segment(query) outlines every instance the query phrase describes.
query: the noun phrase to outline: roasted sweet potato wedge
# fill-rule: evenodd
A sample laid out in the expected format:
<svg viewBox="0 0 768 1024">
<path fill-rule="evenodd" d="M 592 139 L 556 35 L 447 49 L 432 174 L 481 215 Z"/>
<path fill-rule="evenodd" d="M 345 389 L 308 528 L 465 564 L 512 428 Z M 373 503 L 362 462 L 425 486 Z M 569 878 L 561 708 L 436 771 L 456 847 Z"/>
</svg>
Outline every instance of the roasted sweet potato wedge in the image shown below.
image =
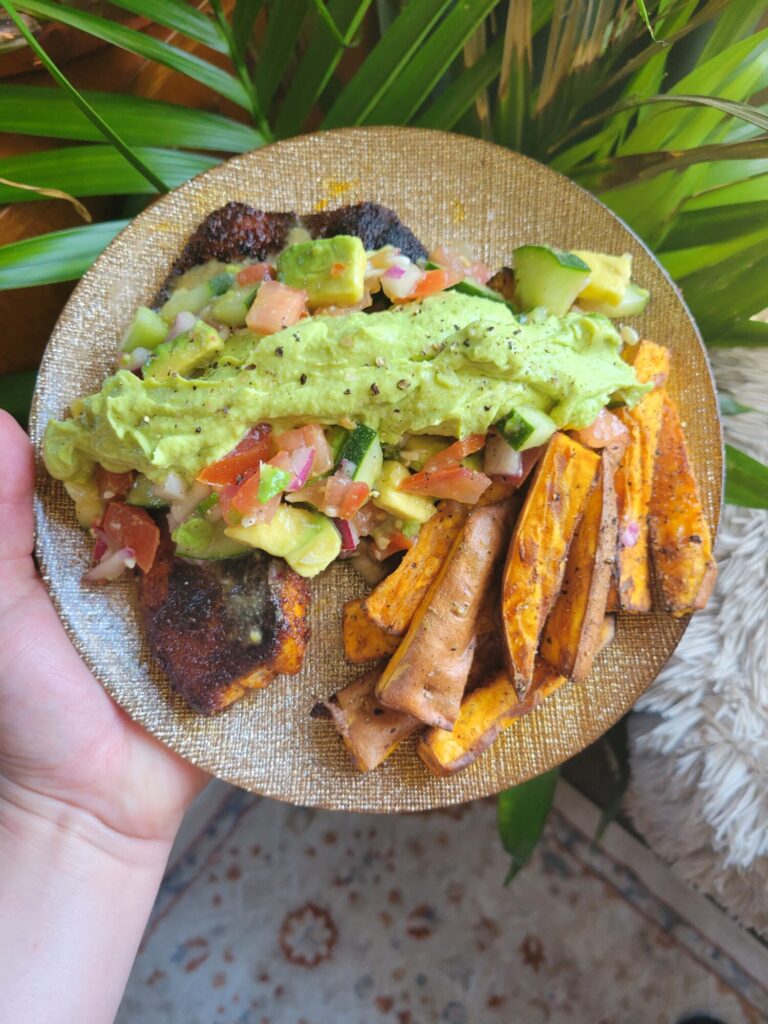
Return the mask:
<svg viewBox="0 0 768 1024">
<path fill-rule="evenodd" d="M 653 469 L 660 426 L 663 400 L 663 384 L 669 371 L 669 351 L 651 341 L 643 340 L 633 349 L 628 350 L 628 356 L 641 383 L 653 382 L 656 386 L 631 409 L 620 409 L 617 414 L 629 431 L 629 442 L 615 478 L 619 524 L 619 545 L 617 555 L 617 594 L 619 607 L 625 611 L 641 613 L 650 611 L 652 604 L 648 547 L 648 518 L 651 496 Z"/>
<path fill-rule="evenodd" d="M 467 505 L 452 501 L 444 501 L 434 515 L 422 528 L 414 545 L 405 554 L 399 566 L 377 586 L 362 602 L 362 609 L 370 621 L 382 630 L 401 637 L 406 631 L 419 605 L 440 571 L 455 539 L 465 523 L 469 510 Z"/>
<path fill-rule="evenodd" d="M 561 587 L 569 547 L 595 481 L 600 459 L 595 453 L 559 431 L 553 436 L 540 462 L 514 529 L 505 566 L 502 587 L 502 620 L 509 673 L 521 700 L 525 698 L 533 684 L 534 662 L 542 629 Z"/>
<path fill-rule="evenodd" d="M 651 544 L 656 572 L 667 610 L 677 617 L 704 608 L 716 582 L 717 568 L 713 557 L 710 530 L 703 512 L 698 486 L 690 459 L 677 407 L 670 398 L 665 396 L 650 508 L 650 524 Z"/>
<path fill-rule="evenodd" d="M 361 771 L 368 771 L 377 767 L 391 754 L 401 741 L 423 728 L 423 723 L 409 715 L 381 706 L 375 697 L 375 687 L 380 675 L 378 672 L 372 672 L 349 684 L 330 698 L 325 705 L 357 768 Z"/>
<path fill-rule="evenodd" d="M 298 576 L 282 562 L 256 552 L 248 557 L 198 563 L 174 557 L 172 543 L 165 533 L 152 569 L 140 578 L 140 598 L 150 648 L 167 674 L 173 688 L 196 710 L 209 714 L 219 711 L 244 695 L 247 689 L 264 688 L 279 673 L 295 674 L 301 667 L 309 635 L 307 616 L 309 597 L 308 581 Z"/>
<path fill-rule="evenodd" d="M 468 766 L 488 748 L 505 728 L 538 705 L 548 696 L 567 682 L 567 678 L 542 661 L 537 659 L 534 671 L 533 685 L 527 697 L 521 701 L 518 697 L 515 686 L 506 669 L 501 669 L 492 675 L 488 681 L 465 697 L 453 730 L 449 732 L 434 728 L 427 730 L 417 746 L 418 754 L 433 773 L 439 776 L 450 775 Z"/>
<path fill-rule="evenodd" d="M 394 635 L 383 630 L 366 615 L 363 609 L 363 599 L 358 599 L 346 603 L 344 607 L 342 629 L 344 649 L 347 659 L 354 663 L 363 663 L 389 656 L 395 652 L 401 641 L 401 637 Z"/>
<path fill-rule="evenodd" d="M 600 645 L 600 637 L 605 615 L 609 588 L 617 552 L 617 524 L 616 501 L 613 483 L 615 471 L 623 449 L 615 445 L 603 448 L 597 482 L 589 497 L 569 551 L 561 591 L 547 620 L 542 636 L 540 654 L 547 662 L 577 683 L 587 678 Z"/>
<path fill-rule="evenodd" d="M 476 507 L 470 512 L 463 530 L 456 538 L 440 572 L 418 609 L 403 641 L 382 674 L 376 689 L 378 700 L 386 706 L 412 715 L 425 723 L 443 729 L 450 729 L 457 716 L 473 658 L 477 618 L 494 570 L 494 564 L 502 552 L 508 530 L 509 506 L 507 502 L 492 506 Z"/>
</svg>

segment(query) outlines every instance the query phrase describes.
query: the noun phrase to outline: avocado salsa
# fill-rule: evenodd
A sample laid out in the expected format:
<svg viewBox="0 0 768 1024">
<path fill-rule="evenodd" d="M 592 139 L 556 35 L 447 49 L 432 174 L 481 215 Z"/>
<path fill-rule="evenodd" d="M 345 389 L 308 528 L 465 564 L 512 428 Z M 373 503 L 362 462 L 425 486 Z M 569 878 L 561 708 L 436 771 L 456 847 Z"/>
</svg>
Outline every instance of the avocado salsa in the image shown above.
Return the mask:
<svg viewBox="0 0 768 1024">
<path fill-rule="evenodd" d="M 592 308 L 536 308 L 535 286 L 527 275 L 528 312 L 515 311 L 482 283 L 430 263 L 425 270 L 393 251 L 365 252 L 358 238 L 342 237 L 293 243 L 271 264 L 205 265 L 183 275 L 161 310 L 140 309 L 125 338 L 120 367 L 96 393 L 73 402 L 70 418 L 49 422 L 44 441 L 45 466 L 90 511 L 80 521 L 99 523 L 107 498 L 94 492 L 98 473 L 128 474 L 126 503 L 151 508 L 169 504 L 178 552 L 189 557 L 227 557 L 256 547 L 285 558 L 300 575 L 313 576 L 343 551 L 352 553 L 366 536 L 380 556 L 408 546 L 441 497 L 474 502 L 502 468 L 511 474 L 521 451 L 543 444 L 556 429 L 587 428 L 609 403 L 634 404 L 648 390 L 621 356 L 622 336 L 610 318 L 617 268 L 611 266 L 613 291 L 606 306 L 584 254 L 560 260 L 557 251 L 531 246 L 547 295 L 591 287 Z M 242 446 L 255 453 L 247 468 L 229 479 L 222 468 Z M 377 290 L 394 302 L 388 308 L 365 312 Z M 551 252 L 552 275 L 545 270 Z"/>
</svg>

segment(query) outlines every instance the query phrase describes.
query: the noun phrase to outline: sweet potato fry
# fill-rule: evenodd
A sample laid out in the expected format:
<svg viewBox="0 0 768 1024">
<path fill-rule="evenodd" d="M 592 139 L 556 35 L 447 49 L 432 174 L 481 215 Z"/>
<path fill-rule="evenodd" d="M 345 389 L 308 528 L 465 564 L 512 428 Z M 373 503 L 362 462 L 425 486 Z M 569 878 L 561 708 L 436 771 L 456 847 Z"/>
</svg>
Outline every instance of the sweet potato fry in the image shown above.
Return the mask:
<svg viewBox="0 0 768 1024">
<path fill-rule="evenodd" d="M 354 663 L 363 663 L 392 655 L 399 645 L 401 638 L 383 630 L 366 616 L 363 609 L 363 599 L 346 602 L 344 607 L 342 631 L 345 655 L 348 660 Z"/>
<path fill-rule="evenodd" d="M 644 340 L 627 354 L 641 383 L 655 382 L 656 387 L 642 398 L 633 409 L 620 409 L 617 414 L 630 431 L 629 443 L 615 478 L 619 524 L 619 545 L 617 557 L 618 600 L 621 610 L 641 613 L 650 611 L 652 603 L 650 585 L 648 546 L 648 514 L 650 505 L 654 463 L 660 426 L 663 400 L 663 383 L 669 371 L 669 351 L 653 342 Z"/>
<path fill-rule="evenodd" d="M 609 588 L 617 551 L 617 527 L 616 500 L 613 482 L 616 466 L 621 456 L 622 448 L 615 445 L 603 448 L 597 482 L 588 499 L 583 516 L 574 536 L 568 556 L 561 592 L 546 622 L 542 636 L 540 654 L 547 662 L 577 683 L 587 679 L 599 647 Z"/>
<path fill-rule="evenodd" d="M 502 588 L 502 619 L 509 673 L 521 700 L 525 698 L 533 683 L 534 661 L 542 628 L 561 587 L 568 549 L 594 483 L 600 461 L 596 454 L 562 433 L 555 433 L 539 464 L 513 533 L 505 566 Z"/>
<path fill-rule="evenodd" d="M 663 406 L 663 419 L 658 441 L 658 456 L 656 461 L 650 510 L 651 546 L 658 579 L 667 610 L 678 617 L 703 608 L 712 592 L 717 577 L 717 569 L 712 553 L 711 535 L 703 510 L 678 411 L 673 401 L 666 396 Z"/>
<path fill-rule="evenodd" d="M 458 502 L 444 501 L 436 513 L 422 528 L 414 545 L 405 554 L 399 566 L 376 587 L 363 602 L 363 610 L 370 621 L 390 633 L 401 636 L 405 633 L 418 606 L 440 570 L 455 538 L 463 526 L 469 510 L 467 505 Z"/>
<path fill-rule="evenodd" d="M 386 706 L 413 715 L 425 723 L 450 730 L 458 714 L 473 657 L 477 617 L 494 570 L 494 563 L 501 554 L 506 539 L 510 505 L 505 502 L 491 506 L 476 506 L 470 513 L 463 530 L 456 538 L 440 572 L 418 609 L 403 641 L 382 674 L 376 689 L 377 699 Z"/>
<path fill-rule="evenodd" d="M 513 682 L 506 670 L 502 669 L 493 674 L 487 683 L 467 695 L 463 700 L 458 718 L 451 732 L 430 728 L 418 743 L 417 752 L 430 770 L 438 776 L 450 775 L 466 767 L 491 745 L 501 732 L 567 682 L 567 678 L 537 658 L 534 673 L 533 687 L 524 701 L 519 699 Z"/>
<path fill-rule="evenodd" d="M 423 727 L 422 723 L 409 715 L 382 707 L 375 698 L 375 687 L 379 677 L 379 672 L 372 672 L 354 681 L 332 696 L 325 704 L 357 768 L 361 771 L 373 770 L 391 754 L 400 742 Z"/>
</svg>

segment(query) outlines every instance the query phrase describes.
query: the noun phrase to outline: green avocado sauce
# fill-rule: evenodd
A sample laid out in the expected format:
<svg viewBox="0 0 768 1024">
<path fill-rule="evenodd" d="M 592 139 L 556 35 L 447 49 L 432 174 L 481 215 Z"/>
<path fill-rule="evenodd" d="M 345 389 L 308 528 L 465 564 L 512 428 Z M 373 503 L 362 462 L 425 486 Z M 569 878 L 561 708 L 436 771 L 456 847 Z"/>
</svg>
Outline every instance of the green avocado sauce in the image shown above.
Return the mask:
<svg viewBox="0 0 768 1024">
<path fill-rule="evenodd" d="M 232 335 L 221 350 L 191 376 L 144 380 L 123 369 L 107 379 L 100 391 L 75 403 L 72 419 L 49 422 L 44 441 L 45 464 L 52 476 L 65 481 L 86 481 L 95 461 L 112 471 L 138 470 L 154 481 L 162 481 L 171 469 L 190 481 L 206 465 L 226 455 L 254 423 L 270 420 L 278 430 L 305 423 L 331 425 L 350 420 L 373 427 L 384 443 L 396 443 L 407 431 L 460 437 L 483 432 L 518 404 L 546 410 L 561 428 L 587 427 L 612 397 L 634 404 L 651 386 L 638 384 L 633 368 L 620 358 L 621 337 L 609 320 L 600 315 L 572 312 L 561 318 L 536 314 L 521 324 L 504 304 L 451 291 L 377 313 L 314 317 L 272 335 L 259 337 L 245 330 Z"/>
</svg>

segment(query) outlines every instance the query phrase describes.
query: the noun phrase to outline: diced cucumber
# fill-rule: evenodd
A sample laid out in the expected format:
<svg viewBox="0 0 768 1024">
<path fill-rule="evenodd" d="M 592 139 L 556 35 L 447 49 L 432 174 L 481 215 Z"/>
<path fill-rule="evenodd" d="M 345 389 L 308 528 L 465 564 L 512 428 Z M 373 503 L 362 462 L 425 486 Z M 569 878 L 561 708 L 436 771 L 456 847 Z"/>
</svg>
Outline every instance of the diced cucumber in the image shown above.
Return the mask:
<svg viewBox="0 0 768 1024">
<path fill-rule="evenodd" d="M 340 535 L 329 519 L 320 513 L 282 503 L 278 508 L 272 521 L 268 523 L 257 523 L 249 527 L 229 526 L 225 531 L 227 536 L 278 557 L 282 557 L 300 575 L 311 578 L 328 566 L 339 554 L 341 547 Z"/>
<path fill-rule="evenodd" d="M 557 428 L 555 422 L 544 412 L 534 407 L 519 406 L 496 424 L 496 428 L 510 445 L 517 451 L 522 451 L 542 445 L 550 438 Z"/>
<path fill-rule="evenodd" d="M 252 284 L 231 288 L 215 298 L 210 307 L 210 316 L 214 319 L 233 328 L 245 326 L 247 313 L 258 291 Z"/>
<path fill-rule="evenodd" d="M 580 306 L 587 311 L 603 314 L 608 317 L 621 319 L 641 314 L 647 306 L 650 296 L 649 291 L 630 282 L 626 289 L 620 302 L 616 304 L 589 301 L 580 296 L 578 300 Z"/>
<path fill-rule="evenodd" d="M 224 531 L 225 525 L 223 521 L 211 522 L 203 516 L 195 515 L 172 531 L 172 539 L 176 545 L 176 555 L 193 559 L 210 560 L 242 556 L 249 552 L 249 547 L 227 536 Z"/>
<path fill-rule="evenodd" d="M 486 298 L 493 301 L 509 304 L 503 295 L 491 288 L 471 278 L 465 278 L 452 286 L 447 290 L 452 290 L 475 297 Z M 441 269 L 439 264 L 429 261 L 425 265 L 425 269 L 430 270 Z"/>
<path fill-rule="evenodd" d="M 336 425 L 325 430 L 325 435 L 332 452 L 334 463 L 338 462 L 339 456 L 349 434 L 349 430 L 340 426 Z"/>
<path fill-rule="evenodd" d="M 383 454 L 381 445 L 376 431 L 366 425 L 360 424 L 354 428 L 346 440 L 341 450 L 339 460 L 340 464 L 346 464 L 353 480 L 367 484 L 372 489 L 381 472 L 383 463 Z"/>
<path fill-rule="evenodd" d="M 210 301 L 212 296 L 210 281 L 206 281 L 191 288 L 179 287 L 174 290 L 169 298 L 162 307 L 160 312 L 163 319 L 169 323 L 173 323 L 179 313 L 184 312 L 199 313 Z"/>
<path fill-rule="evenodd" d="M 125 352 L 130 352 L 137 348 L 154 349 L 165 341 L 169 331 L 168 323 L 156 312 L 145 306 L 139 306 L 135 314 L 134 318 L 124 336 L 121 348 Z"/>
<path fill-rule="evenodd" d="M 399 487 L 410 475 L 409 471 L 400 463 L 392 461 L 385 461 L 380 475 L 375 484 L 375 490 L 379 493 L 372 498 L 373 504 L 399 519 L 416 521 L 423 524 L 436 512 L 434 501 L 422 496 L 400 491 Z"/>
<path fill-rule="evenodd" d="M 514 262 L 517 304 L 524 312 L 539 307 L 544 307 L 557 316 L 564 316 L 589 281 L 590 271 L 588 264 L 574 254 L 565 252 L 542 245 L 525 245 L 514 250 Z"/>
<path fill-rule="evenodd" d="M 590 277 L 580 296 L 580 300 L 604 303 L 616 305 L 621 301 L 631 280 L 632 262 L 632 255 L 613 256 L 603 253 L 587 251 L 578 251 L 573 254 L 583 260 L 590 269 Z"/>
<path fill-rule="evenodd" d="M 149 508 L 157 510 L 167 510 L 169 506 L 168 502 L 157 496 L 154 492 L 151 481 L 142 474 L 138 474 L 125 499 L 127 504 L 144 508 Z"/>
<path fill-rule="evenodd" d="M 220 296 L 232 288 L 235 282 L 235 275 L 228 271 L 224 271 L 211 278 L 209 283 L 211 296 Z"/>
</svg>

